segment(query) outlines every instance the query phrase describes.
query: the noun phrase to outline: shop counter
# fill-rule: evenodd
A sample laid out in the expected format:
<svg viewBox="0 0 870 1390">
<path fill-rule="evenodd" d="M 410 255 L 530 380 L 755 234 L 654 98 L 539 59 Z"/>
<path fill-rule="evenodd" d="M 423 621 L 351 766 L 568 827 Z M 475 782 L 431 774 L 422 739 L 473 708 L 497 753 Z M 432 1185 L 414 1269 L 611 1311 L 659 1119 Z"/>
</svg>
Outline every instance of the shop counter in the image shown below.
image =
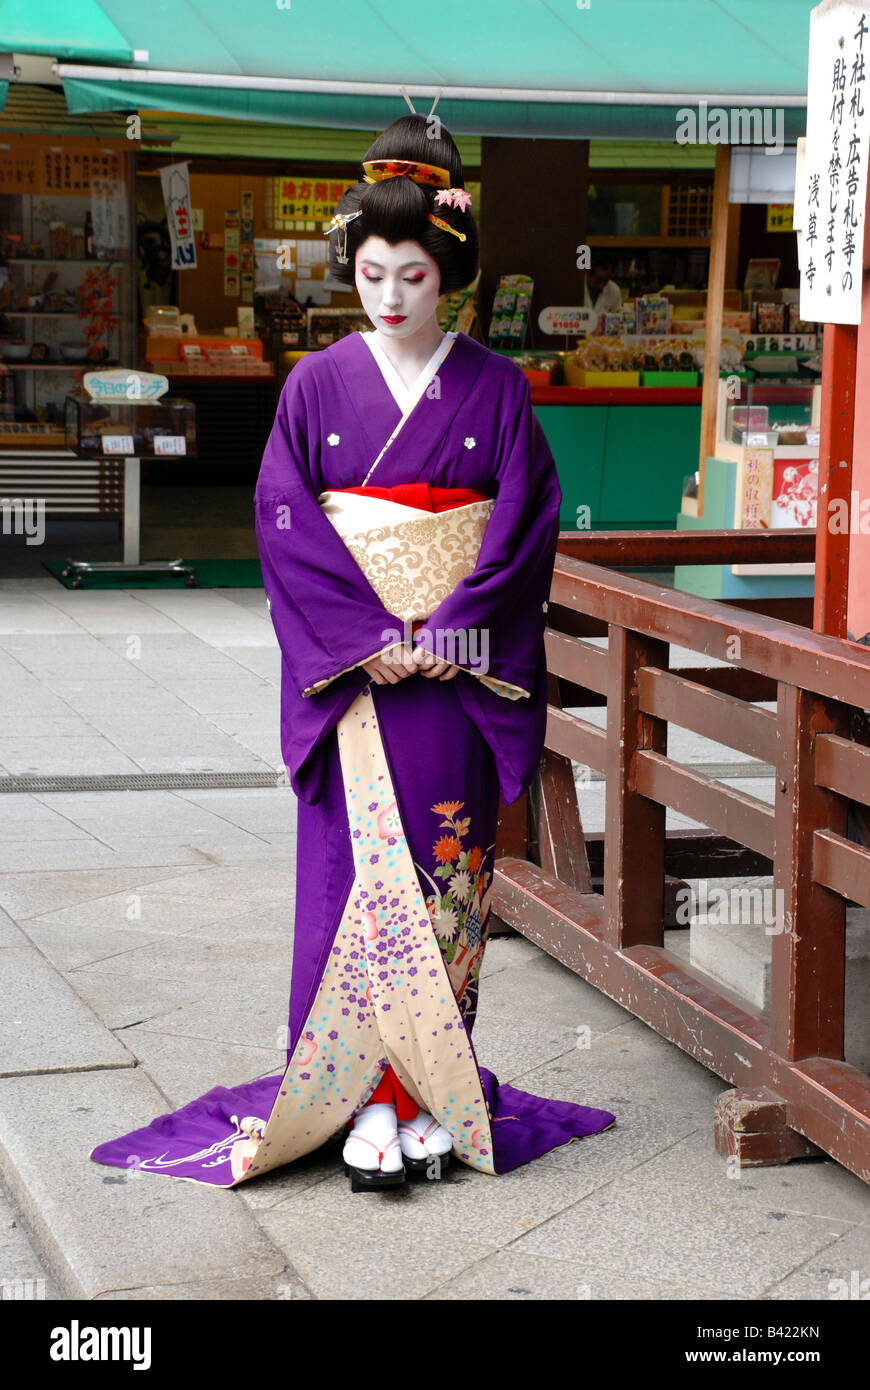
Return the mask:
<svg viewBox="0 0 870 1390">
<path fill-rule="evenodd" d="M 578 387 L 545 385 L 531 387 L 531 401 L 556 461 L 563 496 L 560 514 L 561 529 L 577 530 L 581 507 L 589 507 L 589 529 L 676 529 L 685 478 L 698 470 L 702 392 L 700 387 Z"/>
</svg>

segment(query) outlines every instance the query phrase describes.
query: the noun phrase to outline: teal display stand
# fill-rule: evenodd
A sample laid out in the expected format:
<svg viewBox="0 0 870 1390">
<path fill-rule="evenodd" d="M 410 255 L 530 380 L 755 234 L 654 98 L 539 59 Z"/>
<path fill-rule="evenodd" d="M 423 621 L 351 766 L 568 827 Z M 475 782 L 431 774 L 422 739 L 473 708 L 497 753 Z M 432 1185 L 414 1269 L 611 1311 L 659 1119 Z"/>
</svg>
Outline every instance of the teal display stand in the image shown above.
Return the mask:
<svg viewBox="0 0 870 1390">
<path fill-rule="evenodd" d="M 609 404 L 546 404 L 533 406 L 555 459 L 562 492 L 560 527 L 564 530 L 578 529 L 578 508 L 588 507 L 589 530 L 673 530 L 685 478 L 697 469 L 701 406 L 692 404 Z"/>
<path fill-rule="evenodd" d="M 697 595 L 713 599 L 812 596 L 814 591 L 813 575 L 734 575 L 728 565 L 677 565 L 674 570 L 674 588 Z M 736 462 L 707 457 L 704 480 L 703 518 L 678 513 L 675 525 L 679 531 L 733 529 L 737 470 Z"/>
</svg>

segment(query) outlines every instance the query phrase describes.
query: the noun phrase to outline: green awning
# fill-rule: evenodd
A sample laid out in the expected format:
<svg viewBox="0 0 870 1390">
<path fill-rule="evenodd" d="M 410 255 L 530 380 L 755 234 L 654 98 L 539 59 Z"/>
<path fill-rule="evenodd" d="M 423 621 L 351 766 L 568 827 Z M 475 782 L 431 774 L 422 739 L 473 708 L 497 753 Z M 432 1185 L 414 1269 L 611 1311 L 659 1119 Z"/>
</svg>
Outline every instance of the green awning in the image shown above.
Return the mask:
<svg viewBox="0 0 870 1390">
<path fill-rule="evenodd" d="M 804 130 L 810 0 L 590 0 L 587 9 L 570 0 L 440 0 L 436 7 L 409 4 L 407 0 L 299 0 L 256 5 L 246 25 L 237 0 L 212 0 L 205 6 L 180 0 L 39 0 L 0 0 L 0 50 L 74 55 L 82 65 L 66 62 L 62 76 L 70 110 L 171 110 L 285 124 L 378 130 L 406 109 L 399 87 L 407 86 L 417 109 L 426 112 L 439 88 L 438 115 L 457 133 L 674 140 L 679 107 L 701 100 L 783 107 L 783 136 L 790 141 Z M 94 12 L 101 12 L 109 28 L 100 51 Z M 254 85 L 264 79 L 293 84 L 292 90 Z M 84 63 L 87 52 L 100 66 Z M 126 43 L 128 59 L 117 56 Z"/>
<path fill-rule="evenodd" d="M 134 59 L 134 49 L 110 18 L 111 7 L 93 0 L 0 0 L 0 52 L 31 54 L 86 61 L 129 64 Z M 127 12 L 126 28 L 138 27 L 131 12 L 135 7 L 129 4 L 114 7 Z"/>
<path fill-rule="evenodd" d="M 376 97 L 264 92 L 131 84 L 63 79 L 69 110 L 74 113 L 98 110 L 162 110 L 215 115 L 280 124 L 370 130 L 380 130 L 408 110 L 397 88 L 395 94 Z M 524 102 L 439 99 L 437 113 L 453 134 L 518 135 L 544 138 L 673 140 L 678 124 L 678 106 L 562 105 Z M 790 144 L 805 132 L 805 108 L 796 108 L 783 111 L 783 139 Z M 416 110 L 428 111 L 429 98 L 415 102 Z"/>
</svg>

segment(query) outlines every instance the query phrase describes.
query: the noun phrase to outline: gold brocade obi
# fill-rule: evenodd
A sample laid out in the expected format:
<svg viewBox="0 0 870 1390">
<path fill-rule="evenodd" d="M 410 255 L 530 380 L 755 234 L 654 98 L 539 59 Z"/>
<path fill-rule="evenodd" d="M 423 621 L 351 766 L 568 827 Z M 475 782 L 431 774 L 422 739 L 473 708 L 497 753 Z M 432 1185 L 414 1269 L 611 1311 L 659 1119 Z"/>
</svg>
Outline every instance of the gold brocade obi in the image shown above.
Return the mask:
<svg viewBox="0 0 870 1390">
<path fill-rule="evenodd" d="M 386 499 L 337 490 L 322 492 L 317 500 L 386 609 L 404 622 L 427 618 L 460 581 L 473 572 L 494 503 L 492 498 L 438 512 L 427 512 Z"/>
<path fill-rule="evenodd" d="M 382 497 L 341 490 L 327 490 L 318 495 L 319 504 L 387 611 L 408 625 L 427 619 L 464 578 L 473 573 L 495 502 L 491 498 L 432 513 Z M 530 692 L 481 672 L 478 662 L 472 663 L 455 654 L 444 654 L 447 660 L 466 669 L 494 693 L 511 700 L 527 697 Z M 384 631 L 385 647 L 354 664 L 360 666 L 405 637 Z M 304 697 L 317 693 L 352 666 L 301 691 Z M 452 633 L 435 633 L 436 651 L 439 638 L 452 640 Z M 488 633 L 475 635 L 488 641 Z"/>
</svg>

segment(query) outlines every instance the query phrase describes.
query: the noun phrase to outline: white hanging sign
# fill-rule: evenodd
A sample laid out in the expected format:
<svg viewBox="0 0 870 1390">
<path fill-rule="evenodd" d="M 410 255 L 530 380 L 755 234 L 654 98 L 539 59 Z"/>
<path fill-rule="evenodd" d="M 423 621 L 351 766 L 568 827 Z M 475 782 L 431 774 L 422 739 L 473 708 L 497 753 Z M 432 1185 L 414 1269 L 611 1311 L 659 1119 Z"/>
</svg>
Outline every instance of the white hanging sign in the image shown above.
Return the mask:
<svg viewBox="0 0 870 1390">
<path fill-rule="evenodd" d="M 172 265 L 174 269 L 197 268 L 196 253 L 190 197 L 188 169 L 187 161 L 161 167 L 160 174 L 172 249 Z"/>
<path fill-rule="evenodd" d="M 868 76 L 870 61 L 870 7 L 850 0 L 825 0 L 811 11 L 810 22 L 807 129 L 803 168 L 798 170 L 795 207 L 800 267 L 800 316 L 804 320 L 848 324 L 860 323 L 867 165 L 870 148 L 870 94 Z"/>
</svg>

